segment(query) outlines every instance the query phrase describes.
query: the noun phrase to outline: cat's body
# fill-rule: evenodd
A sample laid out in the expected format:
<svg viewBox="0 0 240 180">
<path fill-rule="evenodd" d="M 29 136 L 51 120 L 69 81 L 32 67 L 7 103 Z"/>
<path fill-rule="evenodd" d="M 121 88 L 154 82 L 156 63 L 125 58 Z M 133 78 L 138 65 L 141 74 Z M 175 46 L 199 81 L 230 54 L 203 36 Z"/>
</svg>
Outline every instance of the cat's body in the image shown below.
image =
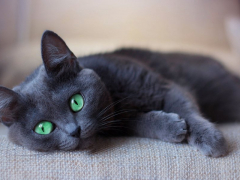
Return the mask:
<svg viewBox="0 0 240 180">
<path fill-rule="evenodd" d="M 154 138 L 169 142 L 181 142 L 186 140 L 205 154 L 215 157 L 225 155 L 227 151 L 227 145 L 220 131 L 211 123 L 205 117 L 218 122 L 240 120 L 239 110 L 240 106 L 240 83 L 237 77 L 231 74 L 215 61 L 207 57 L 174 53 L 170 54 L 158 53 L 137 49 L 122 49 L 113 52 L 82 57 L 77 59 L 58 36 L 52 32 L 48 31 L 43 35 L 42 44 L 42 54 L 44 65 L 40 66 L 25 82 L 11 90 L 1 87 L 0 92 L 0 112 L 2 121 L 9 126 L 9 137 L 14 142 L 32 149 L 41 151 L 64 150 L 72 150 L 84 148 L 94 145 L 95 137 L 100 134 L 115 135 L 135 135 L 143 137 Z M 74 112 L 69 108 L 69 102 L 74 94 L 81 94 L 84 100 L 84 104 L 81 110 Z M 40 135 L 33 130 L 42 120 L 50 122 L 55 126 L 48 135 Z"/>
<path fill-rule="evenodd" d="M 164 96 L 164 85 L 170 84 L 174 83 L 182 88 L 193 96 L 199 106 L 201 113 L 212 121 L 219 123 L 226 122 L 234 122 L 239 121 L 240 113 L 238 111 L 239 107 L 234 107 L 237 100 L 240 104 L 240 95 L 239 90 L 240 86 L 240 82 L 239 78 L 230 73 L 217 61 L 207 56 L 194 55 L 179 53 L 164 53 L 154 52 L 142 49 L 124 49 L 120 49 L 110 53 L 100 54 L 77 59 L 82 67 L 93 69 L 101 77 L 111 94 L 114 100 L 129 96 L 138 96 L 139 99 L 142 93 L 153 98 L 144 102 L 145 108 L 141 107 L 142 110 L 163 110 L 164 102 L 158 102 L 161 100 L 160 96 Z M 153 89 L 154 83 L 149 86 L 150 79 L 154 80 L 153 76 L 158 76 L 159 83 L 162 84 L 162 88 L 163 92 L 159 93 L 160 89 Z M 158 96 L 159 99 L 155 102 L 154 96 Z M 139 108 L 139 103 L 134 99 L 134 100 Z M 110 77 L 114 77 L 114 81 L 110 78 Z"/>
</svg>

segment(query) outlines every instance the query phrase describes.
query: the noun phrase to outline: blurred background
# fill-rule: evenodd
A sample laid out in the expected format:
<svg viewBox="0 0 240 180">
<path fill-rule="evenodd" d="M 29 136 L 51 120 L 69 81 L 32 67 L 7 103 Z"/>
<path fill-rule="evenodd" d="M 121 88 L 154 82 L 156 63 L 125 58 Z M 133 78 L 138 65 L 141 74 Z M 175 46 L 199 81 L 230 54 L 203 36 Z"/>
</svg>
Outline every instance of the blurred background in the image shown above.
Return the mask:
<svg viewBox="0 0 240 180">
<path fill-rule="evenodd" d="M 66 1 L 62 0 L 0 0 L 0 84 L 11 88 L 20 82 L 41 63 L 40 44 L 41 35 L 46 29 L 53 30 L 63 38 L 69 46 L 72 51 L 78 56 L 101 51 L 108 51 L 123 46 L 127 46 L 144 47 L 155 50 L 168 51 L 183 51 L 191 53 L 209 54 L 216 57 L 234 72 L 240 74 L 240 23 L 239 19 L 240 15 L 240 0 L 234 0 L 147 0 L 124 0 L 120 1 L 112 0 L 70 0 Z"/>
<path fill-rule="evenodd" d="M 78 56 L 98 52 L 102 52 L 112 50 L 116 48 L 124 46 L 145 47 L 153 50 L 168 51 L 179 51 L 191 53 L 206 54 L 215 57 L 229 68 L 233 72 L 240 75 L 240 0 L 123 0 L 119 1 L 113 0 L 50 0 L 0 0 L 0 85 L 11 88 L 19 83 L 37 67 L 41 62 L 40 45 L 41 35 L 46 29 L 54 31 L 60 35 L 66 42 L 72 51 Z M 2 130 L 0 133 L 6 133 Z"/>
</svg>

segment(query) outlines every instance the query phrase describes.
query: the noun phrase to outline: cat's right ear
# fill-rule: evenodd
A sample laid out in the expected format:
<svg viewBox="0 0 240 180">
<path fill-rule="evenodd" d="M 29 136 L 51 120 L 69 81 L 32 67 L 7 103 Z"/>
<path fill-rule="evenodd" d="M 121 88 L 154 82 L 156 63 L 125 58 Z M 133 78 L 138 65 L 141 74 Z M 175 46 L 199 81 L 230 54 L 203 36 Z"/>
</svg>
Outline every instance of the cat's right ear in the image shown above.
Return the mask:
<svg viewBox="0 0 240 180">
<path fill-rule="evenodd" d="M 43 33 L 41 44 L 41 49 L 42 57 L 46 71 L 49 77 L 53 77 L 55 78 L 63 75 L 67 75 L 76 74 L 82 69 L 79 65 L 76 57 L 71 51 L 61 37 L 60 37 L 55 33 L 51 31 L 48 30 Z"/>
<path fill-rule="evenodd" d="M 18 94 L 12 90 L 9 89 L 4 87 L 0 86 L 0 118 L 1 122 L 7 126 L 9 126 L 14 123 L 15 119 L 15 115 L 19 107 L 19 103 L 18 103 L 20 98 Z"/>
</svg>

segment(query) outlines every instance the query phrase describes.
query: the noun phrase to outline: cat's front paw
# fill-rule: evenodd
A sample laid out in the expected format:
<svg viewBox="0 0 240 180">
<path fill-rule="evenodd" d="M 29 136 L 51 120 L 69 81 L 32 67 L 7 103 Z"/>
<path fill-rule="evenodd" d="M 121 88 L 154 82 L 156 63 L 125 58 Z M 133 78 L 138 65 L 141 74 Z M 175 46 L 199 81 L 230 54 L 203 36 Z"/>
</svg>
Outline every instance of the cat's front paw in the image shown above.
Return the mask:
<svg viewBox="0 0 240 180">
<path fill-rule="evenodd" d="M 164 141 L 176 143 L 181 142 L 185 139 L 187 132 L 187 126 L 185 120 L 180 118 L 178 114 L 172 113 L 167 113 L 167 118 L 165 120 L 165 127 L 166 135 L 164 135 Z"/>
<path fill-rule="evenodd" d="M 209 123 L 207 126 L 193 129 L 190 133 L 190 135 L 188 139 L 189 144 L 193 145 L 195 147 L 203 153 L 204 155 L 214 157 L 220 157 L 226 155 L 228 151 L 227 150 L 227 144 L 225 139 L 222 134 L 214 125 Z"/>
</svg>

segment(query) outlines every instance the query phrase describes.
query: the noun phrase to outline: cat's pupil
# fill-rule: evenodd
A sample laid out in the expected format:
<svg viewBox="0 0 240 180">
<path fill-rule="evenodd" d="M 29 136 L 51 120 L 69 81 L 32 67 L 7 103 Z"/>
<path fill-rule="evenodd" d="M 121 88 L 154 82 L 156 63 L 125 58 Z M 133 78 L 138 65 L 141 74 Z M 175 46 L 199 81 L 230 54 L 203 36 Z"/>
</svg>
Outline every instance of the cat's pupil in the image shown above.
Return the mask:
<svg viewBox="0 0 240 180">
<path fill-rule="evenodd" d="M 44 132 L 44 127 L 42 127 L 42 131 Z"/>
<path fill-rule="evenodd" d="M 78 105 L 77 101 L 75 100 L 74 99 L 74 103 Z"/>
</svg>

